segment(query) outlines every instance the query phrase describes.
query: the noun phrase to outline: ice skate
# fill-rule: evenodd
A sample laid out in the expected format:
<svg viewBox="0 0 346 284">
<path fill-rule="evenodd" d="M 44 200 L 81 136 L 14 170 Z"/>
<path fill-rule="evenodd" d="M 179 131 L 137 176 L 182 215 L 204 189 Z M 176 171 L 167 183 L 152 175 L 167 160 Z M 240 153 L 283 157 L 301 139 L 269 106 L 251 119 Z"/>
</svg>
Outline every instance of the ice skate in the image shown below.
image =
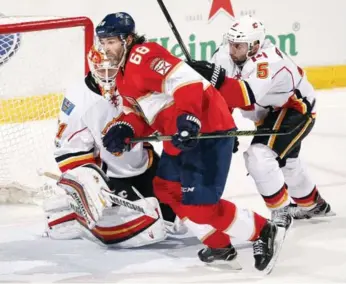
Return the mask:
<svg viewBox="0 0 346 284">
<path fill-rule="evenodd" d="M 203 249 L 202 249 L 198 252 L 198 256 L 201 261 L 209 264 L 210 263 L 228 263 L 231 267 L 231 269 L 238 270 L 242 269 L 242 268 L 236 259 L 237 257 L 237 252 L 231 243 L 230 245 L 224 248 L 211 248 L 207 247 Z"/>
<path fill-rule="evenodd" d="M 271 272 L 275 265 L 281 249 L 283 243 L 286 235 L 287 229 L 283 226 L 278 225 L 272 221 L 268 221 L 268 222 L 261 231 L 260 236 L 253 244 L 253 250 L 255 261 L 255 268 L 267 274 L 271 273 Z M 287 227 L 288 229 L 293 222 L 289 222 Z M 290 216 L 291 220 L 293 218 Z"/>
</svg>

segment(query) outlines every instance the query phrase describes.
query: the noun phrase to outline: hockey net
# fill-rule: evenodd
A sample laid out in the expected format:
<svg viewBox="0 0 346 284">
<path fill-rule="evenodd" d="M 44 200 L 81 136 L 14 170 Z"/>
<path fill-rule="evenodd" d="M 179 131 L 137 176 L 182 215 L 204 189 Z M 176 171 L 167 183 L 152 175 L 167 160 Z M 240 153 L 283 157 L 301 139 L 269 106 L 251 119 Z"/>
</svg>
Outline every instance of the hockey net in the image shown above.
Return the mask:
<svg viewBox="0 0 346 284">
<path fill-rule="evenodd" d="M 39 203 L 44 196 L 54 191 L 54 182 L 37 174 L 38 169 L 59 173 L 53 154 L 54 148 L 54 140 L 57 127 L 57 117 L 65 88 L 83 78 L 88 69 L 86 58 L 86 54 L 93 42 L 93 25 L 90 19 L 83 17 L 72 18 L 50 17 L 34 17 L 0 16 L 0 203 Z"/>
</svg>

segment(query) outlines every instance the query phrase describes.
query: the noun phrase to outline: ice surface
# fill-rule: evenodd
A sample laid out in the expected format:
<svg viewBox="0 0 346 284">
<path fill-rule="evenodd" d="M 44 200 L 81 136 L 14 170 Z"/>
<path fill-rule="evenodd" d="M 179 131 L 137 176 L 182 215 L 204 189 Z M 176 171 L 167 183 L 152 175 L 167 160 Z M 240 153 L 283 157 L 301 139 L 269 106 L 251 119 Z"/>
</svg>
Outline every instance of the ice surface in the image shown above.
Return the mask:
<svg viewBox="0 0 346 284">
<path fill-rule="evenodd" d="M 303 144 L 302 155 L 308 166 L 310 174 L 314 178 L 323 197 L 331 203 L 333 210 L 337 213 L 336 217 L 311 220 L 296 221 L 284 246 L 275 269 L 271 275 L 264 277 L 253 269 L 252 249 L 239 249 L 239 259 L 244 268 L 241 272 L 233 272 L 226 269 L 217 269 L 205 265 L 197 260 L 196 253 L 201 246 L 195 238 L 188 235 L 181 238 L 170 238 L 164 242 L 147 248 L 126 250 L 107 250 L 84 240 L 62 241 L 54 241 L 41 237 L 44 228 L 42 210 L 37 206 L 0 205 L 0 282 L 71 283 L 81 282 L 114 283 L 323 283 L 346 283 L 346 156 L 345 152 L 346 142 L 346 89 L 318 92 L 317 121 L 313 131 Z M 249 138 L 241 138 L 240 150 L 234 157 L 224 197 L 235 201 L 238 205 L 254 209 L 267 216 L 270 216 L 255 188 L 251 178 L 247 177 L 241 153 L 246 149 Z M 237 114 L 237 121 L 241 129 L 250 127 L 250 123 L 240 120 Z"/>
</svg>

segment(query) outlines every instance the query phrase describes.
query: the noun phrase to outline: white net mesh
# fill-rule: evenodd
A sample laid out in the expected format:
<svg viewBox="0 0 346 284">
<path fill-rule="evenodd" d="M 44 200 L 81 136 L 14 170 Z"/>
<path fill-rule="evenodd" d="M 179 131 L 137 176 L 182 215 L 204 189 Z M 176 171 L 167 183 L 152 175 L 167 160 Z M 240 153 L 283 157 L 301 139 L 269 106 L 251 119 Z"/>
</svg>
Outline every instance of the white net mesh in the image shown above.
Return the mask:
<svg viewBox="0 0 346 284">
<path fill-rule="evenodd" d="M 83 27 L 68 27 L 70 28 L 44 30 L 32 32 L 21 32 L 9 34 L 0 33 L 0 202 L 23 202 L 30 203 L 39 201 L 43 193 L 51 190 L 54 183 L 46 178 L 38 176 L 37 171 L 40 167 L 46 171 L 59 172 L 53 156 L 55 134 L 57 123 L 57 116 L 64 91 L 71 84 L 83 79 L 85 70 L 84 64 L 85 54 L 85 44 L 84 40 L 85 34 Z M 25 17 L 0 17 L 0 26 L 11 23 L 46 20 L 49 18 Z"/>
</svg>

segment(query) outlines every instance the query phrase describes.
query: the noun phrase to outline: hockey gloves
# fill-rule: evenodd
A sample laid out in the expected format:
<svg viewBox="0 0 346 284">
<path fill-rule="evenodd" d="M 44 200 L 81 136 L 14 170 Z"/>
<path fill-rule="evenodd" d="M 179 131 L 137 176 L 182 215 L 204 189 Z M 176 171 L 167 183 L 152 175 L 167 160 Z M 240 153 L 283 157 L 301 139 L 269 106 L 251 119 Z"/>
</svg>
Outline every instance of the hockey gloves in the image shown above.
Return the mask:
<svg viewBox="0 0 346 284">
<path fill-rule="evenodd" d="M 123 121 L 118 121 L 108 130 L 106 134 L 103 138 L 103 146 L 110 152 L 115 155 L 118 155 L 126 151 L 130 151 L 131 147 L 131 143 L 130 143 L 129 139 L 134 137 L 134 130 L 132 126 L 128 123 Z"/>
<path fill-rule="evenodd" d="M 239 140 L 237 136 L 236 136 L 234 140 L 234 143 L 232 152 L 234 153 L 238 152 L 239 144 Z"/>
<path fill-rule="evenodd" d="M 211 83 L 216 89 L 220 89 L 225 79 L 226 73 L 225 69 L 220 66 L 216 66 L 214 63 L 210 63 L 206 61 L 198 61 L 192 60 L 194 61 L 190 61 L 186 62 L 186 63 L 207 80 L 211 82 Z"/>
<path fill-rule="evenodd" d="M 183 151 L 185 151 L 189 150 L 193 148 L 197 145 L 198 141 L 197 139 L 189 139 L 192 137 L 196 137 L 199 133 L 201 126 L 199 119 L 194 116 L 190 114 L 183 114 L 177 117 L 177 129 L 178 129 L 177 133 L 173 136 L 172 143 L 175 147 Z"/>
</svg>

